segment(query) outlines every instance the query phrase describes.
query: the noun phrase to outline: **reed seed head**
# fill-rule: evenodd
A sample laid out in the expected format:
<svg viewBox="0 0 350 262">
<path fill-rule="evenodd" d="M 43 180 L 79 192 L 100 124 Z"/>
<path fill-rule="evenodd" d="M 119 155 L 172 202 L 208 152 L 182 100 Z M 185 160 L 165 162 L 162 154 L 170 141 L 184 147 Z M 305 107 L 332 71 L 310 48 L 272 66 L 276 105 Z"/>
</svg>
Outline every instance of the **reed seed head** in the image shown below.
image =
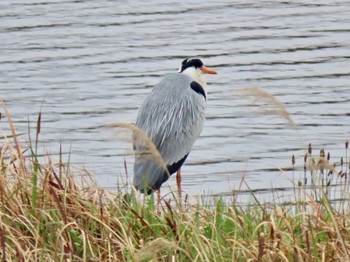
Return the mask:
<svg viewBox="0 0 350 262">
<path fill-rule="evenodd" d="M 312 147 L 311 143 L 309 143 L 308 148 L 308 152 L 311 156 L 312 152 Z"/>
<path fill-rule="evenodd" d="M 326 150 L 322 149 L 320 151 L 320 157 L 324 158 L 325 156 L 325 151 Z"/>
</svg>

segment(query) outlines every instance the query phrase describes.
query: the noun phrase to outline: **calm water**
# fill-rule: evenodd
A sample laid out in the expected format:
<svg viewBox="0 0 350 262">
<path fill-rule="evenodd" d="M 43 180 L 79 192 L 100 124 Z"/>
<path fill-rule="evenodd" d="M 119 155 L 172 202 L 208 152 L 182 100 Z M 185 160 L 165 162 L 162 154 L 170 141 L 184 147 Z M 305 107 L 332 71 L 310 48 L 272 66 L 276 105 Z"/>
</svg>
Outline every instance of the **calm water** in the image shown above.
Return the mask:
<svg viewBox="0 0 350 262">
<path fill-rule="evenodd" d="M 327 148 L 336 162 L 344 152 L 344 141 L 350 138 L 350 1 L 344 1 L 277 1 L 216 1 L 209 3 L 197 0 L 183 1 L 81 1 L 59 0 L 54 1 L 14 0 L 1 0 L 0 5 L 0 96 L 6 101 L 15 123 L 23 142 L 27 142 L 28 118 L 33 128 L 42 103 L 42 126 L 40 151 L 56 154 L 61 142 L 67 161 L 69 156 L 75 166 L 85 166 L 94 173 L 100 186 L 113 190 L 121 178 L 125 179 L 124 158 L 132 173 L 133 157 L 128 155 L 131 145 L 121 139 L 119 130 L 103 127 L 116 122 L 134 122 L 140 105 L 152 88 L 165 74 L 176 71 L 182 60 L 189 56 L 201 56 L 205 63 L 219 72 L 218 76 L 208 76 L 209 96 L 206 122 L 201 138 L 197 141 L 183 170 L 183 189 L 194 196 L 203 191 L 211 193 L 225 193 L 237 188 L 243 175 L 251 189 L 292 186 L 290 172 L 282 173 L 276 169 L 291 166 L 291 154 L 297 155 L 297 164 L 301 165 L 305 147 L 310 141 L 316 149 Z M 263 88 L 284 102 L 299 130 L 300 137 L 281 117 L 256 113 L 263 108 L 251 104 L 252 98 L 242 96 L 239 90 L 248 87 Z M 9 134 L 4 118 L 0 123 L 1 133 Z M 271 198 L 269 193 L 261 192 L 259 196 L 262 200 Z M 174 188 L 176 182 L 173 177 L 168 184 Z M 293 194 L 287 191 L 281 195 Z"/>
</svg>

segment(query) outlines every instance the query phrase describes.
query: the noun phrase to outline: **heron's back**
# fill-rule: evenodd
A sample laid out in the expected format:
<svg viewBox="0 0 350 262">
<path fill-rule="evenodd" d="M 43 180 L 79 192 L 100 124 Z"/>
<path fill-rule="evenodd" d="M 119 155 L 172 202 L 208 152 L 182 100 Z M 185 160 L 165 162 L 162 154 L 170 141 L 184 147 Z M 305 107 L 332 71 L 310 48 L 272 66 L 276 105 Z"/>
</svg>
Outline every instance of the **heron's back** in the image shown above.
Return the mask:
<svg viewBox="0 0 350 262">
<path fill-rule="evenodd" d="M 205 107 L 205 97 L 199 94 L 190 88 L 190 85 L 193 80 L 189 77 L 180 73 L 168 74 L 159 84 L 155 86 L 140 108 L 136 122 L 136 126 L 147 134 L 156 147 L 170 172 L 176 169 L 168 167 L 181 165 L 189 153 L 195 141 L 200 135 L 205 117 L 204 113 Z M 134 148 L 136 151 L 136 156 L 134 168 L 134 185 L 137 189 L 141 190 L 145 188 L 158 189 L 169 177 L 161 164 L 154 158 L 139 154 L 145 150 L 145 138 L 134 136 Z"/>
</svg>

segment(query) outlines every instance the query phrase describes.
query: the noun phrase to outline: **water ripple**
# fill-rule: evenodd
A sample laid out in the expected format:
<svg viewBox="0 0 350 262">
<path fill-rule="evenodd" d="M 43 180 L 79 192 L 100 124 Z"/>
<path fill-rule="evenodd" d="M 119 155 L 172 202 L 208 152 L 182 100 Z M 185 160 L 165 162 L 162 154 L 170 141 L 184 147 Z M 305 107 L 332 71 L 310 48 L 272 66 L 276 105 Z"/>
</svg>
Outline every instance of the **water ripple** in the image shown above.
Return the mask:
<svg viewBox="0 0 350 262">
<path fill-rule="evenodd" d="M 58 153 L 60 143 L 74 165 L 84 164 L 94 172 L 100 185 L 110 188 L 126 176 L 123 161 L 127 161 L 128 169 L 132 170 L 133 158 L 130 154 L 131 146 L 119 130 L 104 127 L 115 122 L 134 122 L 140 105 L 150 90 L 165 74 L 176 71 L 181 61 L 188 56 L 199 56 L 219 72 L 218 76 L 208 77 L 209 87 L 207 118 L 202 136 L 196 143 L 184 168 L 184 190 L 195 194 L 204 189 L 216 194 L 232 193 L 231 187 L 238 186 L 243 175 L 251 188 L 257 188 L 262 196 L 272 194 L 259 188 L 272 186 L 288 191 L 290 180 L 287 174 L 281 174 L 278 167 L 289 170 L 291 154 L 303 157 L 305 146 L 311 141 L 317 149 L 325 147 L 337 156 L 343 155 L 343 142 L 349 138 L 349 86 L 350 74 L 348 63 L 350 56 L 350 6 L 344 1 L 323 1 L 316 3 L 312 0 L 283 2 L 269 1 L 217 1 L 213 3 L 194 0 L 183 2 L 176 1 L 126 2 L 122 4 L 109 0 L 97 1 L 15 1 L 5 0 L 0 2 L 0 35 L 2 42 L 0 61 L 0 96 L 5 99 L 19 133 L 28 133 L 28 119 L 33 128 L 36 123 L 36 118 L 43 102 L 41 139 L 50 153 Z M 253 105 L 252 100 L 239 94 L 240 89 L 251 86 L 264 88 L 284 102 L 298 128 L 298 133 L 277 116 L 257 113 L 265 108 L 261 105 Z M 1 133 L 10 133 L 1 119 Z M 175 181 L 171 178 L 168 185 L 174 187 Z"/>
</svg>

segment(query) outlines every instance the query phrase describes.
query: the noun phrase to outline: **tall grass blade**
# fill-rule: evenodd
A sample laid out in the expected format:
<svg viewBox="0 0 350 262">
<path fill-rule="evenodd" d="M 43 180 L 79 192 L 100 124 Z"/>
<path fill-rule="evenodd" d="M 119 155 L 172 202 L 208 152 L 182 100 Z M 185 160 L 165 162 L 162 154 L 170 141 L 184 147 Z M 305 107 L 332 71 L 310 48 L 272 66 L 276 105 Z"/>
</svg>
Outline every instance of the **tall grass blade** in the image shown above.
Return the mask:
<svg viewBox="0 0 350 262">
<path fill-rule="evenodd" d="M 25 166 L 24 159 L 18 138 L 17 136 L 15 127 L 12 121 L 11 116 L 8 111 L 5 103 L 1 97 L 0 99 L 0 104 L 2 107 L 4 111 L 12 134 L 13 140 L 15 144 L 17 155 L 19 162 L 21 170 L 22 175 L 24 175 L 26 174 L 26 170 Z"/>
</svg>

